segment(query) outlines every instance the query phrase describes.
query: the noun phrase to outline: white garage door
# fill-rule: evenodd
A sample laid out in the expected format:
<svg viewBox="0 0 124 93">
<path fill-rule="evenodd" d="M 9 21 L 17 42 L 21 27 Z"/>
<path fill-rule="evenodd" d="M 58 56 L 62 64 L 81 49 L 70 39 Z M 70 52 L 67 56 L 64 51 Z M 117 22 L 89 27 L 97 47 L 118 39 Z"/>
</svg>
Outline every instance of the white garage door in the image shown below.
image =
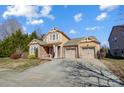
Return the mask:
<svg viewBox="0 0 124 93">
<path fill-rule="evenodd" d="M 76 56 L 76 49 L 74 48 L 65 48 L 65 58 L 75 58 Z"/>
<path fill-rule="evenodd" d="M 95 57 L 95 53 L 94 48 L 82 48 L 81 54 L 81 58 L 94 58 Z"/>
</svg>

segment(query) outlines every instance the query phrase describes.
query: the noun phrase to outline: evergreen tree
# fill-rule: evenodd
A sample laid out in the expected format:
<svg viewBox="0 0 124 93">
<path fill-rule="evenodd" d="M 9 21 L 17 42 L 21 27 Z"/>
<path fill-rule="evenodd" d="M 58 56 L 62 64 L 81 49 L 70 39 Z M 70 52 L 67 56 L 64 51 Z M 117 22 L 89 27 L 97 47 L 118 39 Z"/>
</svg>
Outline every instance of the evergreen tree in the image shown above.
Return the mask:
<svg viewBox="0 0 124 93">
<path fill-rule="evenodd" d="M 30 40 L 37 39 L 38 37 L 36 31 L 35 31 L 33 32 L 32 32 L 30 36 Z"/>
<path fill-rule="evenodd" d="M 0 42 L 0 57 L 9 57 L 10 55 L 18 50 L 20 50 L 24 52 L 28 52 L 28 45 L 31 41 L 33 39 L 38 39 L 38 37 L 35 30 L 33 33 L 32 31 L 31 35 L 25 34 L 24 35 L 20 29 L 16 31 L 17 32 L 13 34 L 5 39 L 1 41 Z"/>
</svg>

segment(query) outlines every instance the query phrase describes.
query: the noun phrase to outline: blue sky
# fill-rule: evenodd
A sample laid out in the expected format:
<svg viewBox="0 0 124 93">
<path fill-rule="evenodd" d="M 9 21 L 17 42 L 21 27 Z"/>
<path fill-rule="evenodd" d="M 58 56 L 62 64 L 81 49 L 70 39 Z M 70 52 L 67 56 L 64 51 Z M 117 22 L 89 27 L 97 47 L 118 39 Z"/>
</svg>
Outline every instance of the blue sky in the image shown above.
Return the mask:
<svg viewBox="0 0 124 93">
<path fill-rule="evenodd" d="M 122 24 L 124 24 L 124 20 L 120 20 L 119 12 L 120 13 L 123 6 L 101 5 L 87 5 L 77 6 L 79 5 L 70 6 L 60 5 L 62 6 L 57 5 L 59 6 L 0 6 L 0 23 L 4 22 L 6 19 L 13 18 L 17 19 L 21 25 L 22 25 L 25 31 L 26 32 L 30 33 L 35 30 L 35 29 L 40 28 L 39 32 L 37 33 L 47 33 L 51 28 L 55 27 L 64 32 L 71 38 L 76 38 L 86 36 L 96 36 L 101 43 L 107 43 L 108 38 L 112 28 L 112 26 Z"/>
</svg>

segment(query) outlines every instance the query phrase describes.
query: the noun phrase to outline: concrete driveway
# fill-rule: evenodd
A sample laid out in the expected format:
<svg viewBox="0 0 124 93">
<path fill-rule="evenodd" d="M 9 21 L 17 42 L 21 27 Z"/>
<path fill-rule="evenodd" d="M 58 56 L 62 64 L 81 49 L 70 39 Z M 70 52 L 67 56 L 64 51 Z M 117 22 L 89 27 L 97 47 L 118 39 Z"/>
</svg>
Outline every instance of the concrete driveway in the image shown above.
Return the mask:
<svg viewBox="0 0 124 93">
<path fill-rule="evenodd" d="M 105 86 L 105 87 L 109 86 L 113 86 L 117 87 L 120 86 L 124 86 L 124 83 L 119 80 L 119 78 L 114 75 L 109 69 L 105 67 L 106 66 L 99 61 L 100 60 L 94 59 L 88 59 L 90 60 L 84 59 L 53 59 L 53 60 L 35 67 L 28 69 L 22 72 L 18 72 L 7 70 L 0 70 L 0 84 L 1 88 L 3 86 L 9 87 L 7 86 L 16 87 L 47 87 L 45 86 L 52 87 L 77 87 L 96 86 L 101 86 L 101 87 Z"/>
</svg>

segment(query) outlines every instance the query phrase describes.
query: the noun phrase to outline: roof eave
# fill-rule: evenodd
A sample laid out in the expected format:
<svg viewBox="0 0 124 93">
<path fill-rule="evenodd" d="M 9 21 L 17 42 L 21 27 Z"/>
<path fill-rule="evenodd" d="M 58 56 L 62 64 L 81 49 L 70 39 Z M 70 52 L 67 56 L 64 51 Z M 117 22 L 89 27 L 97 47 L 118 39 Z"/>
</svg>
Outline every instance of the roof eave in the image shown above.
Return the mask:
<svg viewBox="0 0 124 93">
<path fill-rule="evenodd" d="M 77 45 L 64 45 L 64 47 L 76 46 L 79 46 Z"/>
<path fill-rule="evenodd" d="M 109 41 L 112 33 L 115 27 L 116 27 L 118 26 L 113 26 L 110 34 L 108 40 Z"/>
</svg>

